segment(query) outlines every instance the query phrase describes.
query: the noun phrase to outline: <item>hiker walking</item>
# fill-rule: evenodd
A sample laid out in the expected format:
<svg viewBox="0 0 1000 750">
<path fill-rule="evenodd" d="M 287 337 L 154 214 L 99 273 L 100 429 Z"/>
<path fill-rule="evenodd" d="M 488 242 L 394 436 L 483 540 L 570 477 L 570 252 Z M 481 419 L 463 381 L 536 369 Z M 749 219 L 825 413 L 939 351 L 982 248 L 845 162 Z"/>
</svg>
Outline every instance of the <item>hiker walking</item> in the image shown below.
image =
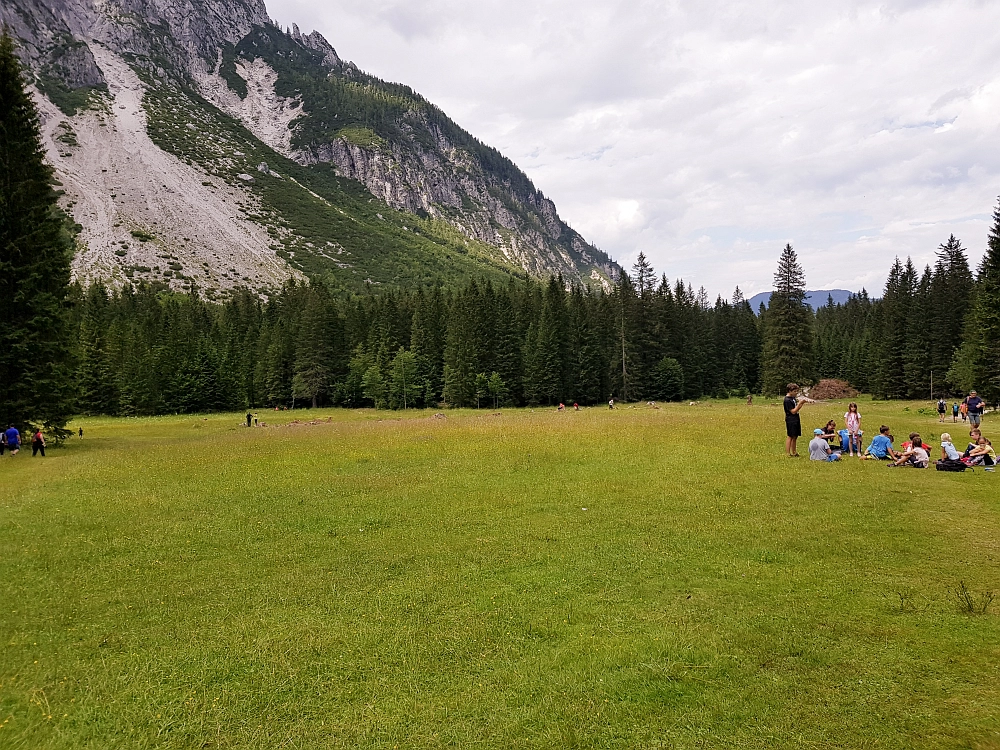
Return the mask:
<svg viewBox="0 0 1000 750">
<path fill-rule="evenodd" d="M 18 454 L 20 449 L 20 432 L 12 425 L 9 426 L 5 433 L 6 440 L 8 448 L 12 457 Z"/>
<path fill-rule="evenodd" d="M 32 445 L 32 456 L 34 457 L 40 452 L 42 457 L 45 457 L 45 443 L 44 436 L 40 428 L 37 428 L 33 436 Z"/>
</svg>

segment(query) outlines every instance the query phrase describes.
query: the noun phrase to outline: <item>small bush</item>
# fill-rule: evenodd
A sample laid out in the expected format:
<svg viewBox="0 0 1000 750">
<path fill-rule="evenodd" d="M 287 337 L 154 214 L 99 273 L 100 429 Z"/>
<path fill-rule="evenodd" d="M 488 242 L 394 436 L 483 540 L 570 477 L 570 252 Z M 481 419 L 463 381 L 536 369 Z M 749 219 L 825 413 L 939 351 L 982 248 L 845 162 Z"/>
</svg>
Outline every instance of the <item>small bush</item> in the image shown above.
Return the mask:
<svg viewBox="0 0 1000 750">
<path fill-rule="evenodd" d="M 989 590 L 985 591 L 977 598 L 975 594 L 967 588 L 963 579 L 956 588 L 951 589 L 951 593 L 958 605 L 960 611 L 965 614 L 974 615 L 985 615 L 991 606 L 995 597 L 993 592 Z"/>
<path fill-rule="evenodd" d="M 142 230 L 132 230 L 130 233 L 134 238 L 141 242 L 146 242 L 154 240 L 155 236 L 148 233 Z"/>
</svg>

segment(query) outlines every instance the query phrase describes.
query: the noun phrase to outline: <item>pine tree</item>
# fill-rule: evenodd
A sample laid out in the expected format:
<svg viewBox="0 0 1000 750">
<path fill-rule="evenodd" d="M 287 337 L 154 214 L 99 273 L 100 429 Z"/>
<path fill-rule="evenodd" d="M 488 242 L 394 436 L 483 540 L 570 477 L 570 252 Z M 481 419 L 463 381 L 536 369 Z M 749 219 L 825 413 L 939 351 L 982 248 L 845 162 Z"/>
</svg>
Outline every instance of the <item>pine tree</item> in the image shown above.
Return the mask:
<svg viewBox="0 0 1000 750">
<path fill-rule="evenodd" d="M 60 437 L 73 408 L 72 346 L 70 337 L 68 300 L 72 247 L 66 215 L 59 209 L 52 168 L 45 163 L 37 110 L 27 92 L 11 37 L 5 31 L 0 37 L 0 298 L 3 302 L 4 320 L 0 330 L 0 380 L 5 388 L 0 407 L 0 421 L 24 426 L 37 422 Z"/>
<path fill-rule="evenodd" d="M 313 408 L 317 407 L 320 399 L 332 391 L 337 359 L 334 321 L 335 315 L 328 291 L 321 284 L 310 288 L 308 298 L 303 313 L 296 345 L 293 384 L 294 397 L 309 399 Z"/>
<path fill-rule="evenodd" d="M 958 384 L 966 391 L 976 389 L 981 397 L 991 403 L 1000 402 L 1000 201 L 994 211 L 994 223 L 989 233 L 986 253 L 978 269 L 973 301 L 967 320 L 965 341 L 957 354 L 948 379 Z"/>
<path fill-rule="evenodd" d="M 805 303 L 806 290 L 804 273 L 792 247 L 789 243 L 782 252 L 774 279 L 775 287 L 764 320 L 763 351 L 763 389 L 767 395 L 781 394 L 788 382 L 809 383 L 813 380 L 815 368 L 813 349 L 813 314 Z"/>
<path fill-rule="evenodd" d="M 956 353 L 963 340 L 963 329 L 968 312 L 974 283 L 965 250 L 959 240 L 952 234 L 946 243 L 939 246 L 931 284 L 931 316 L 928 322 L 930 329 L 931 339 L 928 366 L 935 372 L 935 381 L 944 385 L 944 375 L 950 368 Z M 954 391 L 958 384 L 949 382 L 950 389 Z"/>
<path fill-rule="evenodd" d="M 117 383 L 107 339 L 110 328 L 108 293 L 102 284 L 93 284 L 87 291 L 84 301 L 79 331 L 79 361 L 77 373 L 78 393 L 78 407 L 87 414 L 114 415 L 118 413 Z"/>
</svg>

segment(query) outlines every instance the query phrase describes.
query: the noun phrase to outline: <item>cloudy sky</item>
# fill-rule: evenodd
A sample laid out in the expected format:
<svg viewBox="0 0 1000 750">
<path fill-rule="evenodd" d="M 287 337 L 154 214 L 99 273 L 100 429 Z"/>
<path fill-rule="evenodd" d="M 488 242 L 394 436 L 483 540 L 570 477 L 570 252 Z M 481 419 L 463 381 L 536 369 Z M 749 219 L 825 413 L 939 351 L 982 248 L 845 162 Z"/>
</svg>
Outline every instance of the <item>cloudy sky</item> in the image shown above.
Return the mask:
<svg viewBox="0 0 1000 750">
<path fill-rule="evenodd" d="M 885 0 L 881 2 L 720 1 L 460 0 L 268 0 L 269 14 L 282 24 L 321 31 L 343 56 L 381 78 L 406 83 L 440 106 L 467 130 L 512 158 L 557 205 L 564 220 L 627 267 L 642 250 L 659 271 L 728 296 L 737 284 L 749 294 L 768 289 L 780 249 L 791 241 L 805 268 L 809 287 L 880 290 L 893 257 L 910 255 L 921 264 L 932 261 L 936 247 L 954 233 L 979 263 L 1000 187 L 1000 2 L 987 1 Z"/>
</svg>

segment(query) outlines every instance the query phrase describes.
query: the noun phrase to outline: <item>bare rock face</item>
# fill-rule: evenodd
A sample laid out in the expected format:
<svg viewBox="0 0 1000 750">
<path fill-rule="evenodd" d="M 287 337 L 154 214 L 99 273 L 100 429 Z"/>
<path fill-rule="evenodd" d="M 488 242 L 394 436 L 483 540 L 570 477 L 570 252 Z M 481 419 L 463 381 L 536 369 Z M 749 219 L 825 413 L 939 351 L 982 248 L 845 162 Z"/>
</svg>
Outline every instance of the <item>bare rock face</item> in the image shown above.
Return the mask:
<svg viewBox="0 0 1000 750">
<path fill-rule="evenodd" d="M 597 270 L 599 277 L 612 277 L 618 269 L 607 256 L 596 250 L 561 220 L 553 202 L 535 190 L 520 194 L 485 171 L 480 163 L 465 150 L 451 143 L 439 129 L 424 123 L 435 135 L 436 147 L 432 150 L 415 143 L 362 146 L 341 138 L 294 153 L 294 158 L 302 164 L 332 163 L 340 175 L 360 182 L 374 195 L 395 208 L 413 213 L 423 213 L 447 221 L 468 237 L 499 248 L 509 262 L 537 277 L 560 272 L 569 279 L 594 280 L 592 274 L 580 274 L 582 266 Z"/>
<path fill-rule="evenodd" d="M 103 183 L 131 162 L 100 139 L 101 128 L 131 137 L 139 149 L 160 150 L 139 132 L 147 128 L 142 87 L 164 85 L 179 91 L 192 91 L 244 125 L 258 142 L 304 166 L 333 165 L 338 175 L 362 184 L 374 197 L 399 210 L 447 222 L 467 238 L 489 246 L 494 261 L 542 277 L 559 272 L 569 281 L 606 283 L 619 268 L 561 220 L 554 206 L 514 165 L 484 147 L 412 91 L 367 77 L 354 65 L 341 59 L 332 45 L 318 32 L 303 34 L 296 25 L 285 34 L 272 23 L 261 0 L 4 0 L 0 7 L 0 24 L 7 24 L 20 42 L 19 53 L 34 75 L 38 91 L 56 105 L 43 107 L 51 152 L 64 161 L 59 175 L 76 186 L 76 216 L 90 242 L 87 268 L 114 268 L 126 247 L 130 258 L 137 250 L 125 230 L 129 225 L 146 228 L 146 213 L 131 215 L 113 203 L 127 187 Z M 156 168 L 160 194 L 134 180 L 127 182 L 129 198 L 179 218 L 192 215 L 182 182 L 201 184 L 193 193 L 213 209 L 215 218 L 207 227 L 175 225 L 153 231 L 180 266 L 196 264 L 194 256 L 178 261 L 197 237 L 206 243 L 202 284 L 224 286 L 236 277 L 272 284 L 294 273 L 271 248 L 296 229 L 275 216 L 270 236 L 243 216 L 254 211 L 242 192 L 268 177 L 294 183 L 285 163 L 283 178 L 259 161 L 241 166 L 229 191 L 210 168 L 199 179 L 185 167 L 151 152 L 132 156 Z M 337 112 L 336 95 L 311 109 L 306 89 L 281 78 L 296 58 L 306 58 L 315 87 L 340 85 L 347 98 L 371 90 L 375 109 L 389 99 L 407 100 L 387 136 L 358 125 L 358 108 Z M 75 111 L 93 88 L 100 90 L 104 117 Z M 190 121 L 184 127 L 210 142 L 214 136 Z M 250 41 L 271 40 L 271 58 Z M 227 282 L 213 268 L 226 257 Z M 81 145 L 68 146 L 74 126 L 79 130 Z M 83 197 L 106 188 L 107 200 Z M 156 255 L 141 261 L 156 270 Z M 335 236 L 323 240 L 330 247 L 338 246 Z M 69 120 L 61 126 L 56 106 Z"/>
</svg>

